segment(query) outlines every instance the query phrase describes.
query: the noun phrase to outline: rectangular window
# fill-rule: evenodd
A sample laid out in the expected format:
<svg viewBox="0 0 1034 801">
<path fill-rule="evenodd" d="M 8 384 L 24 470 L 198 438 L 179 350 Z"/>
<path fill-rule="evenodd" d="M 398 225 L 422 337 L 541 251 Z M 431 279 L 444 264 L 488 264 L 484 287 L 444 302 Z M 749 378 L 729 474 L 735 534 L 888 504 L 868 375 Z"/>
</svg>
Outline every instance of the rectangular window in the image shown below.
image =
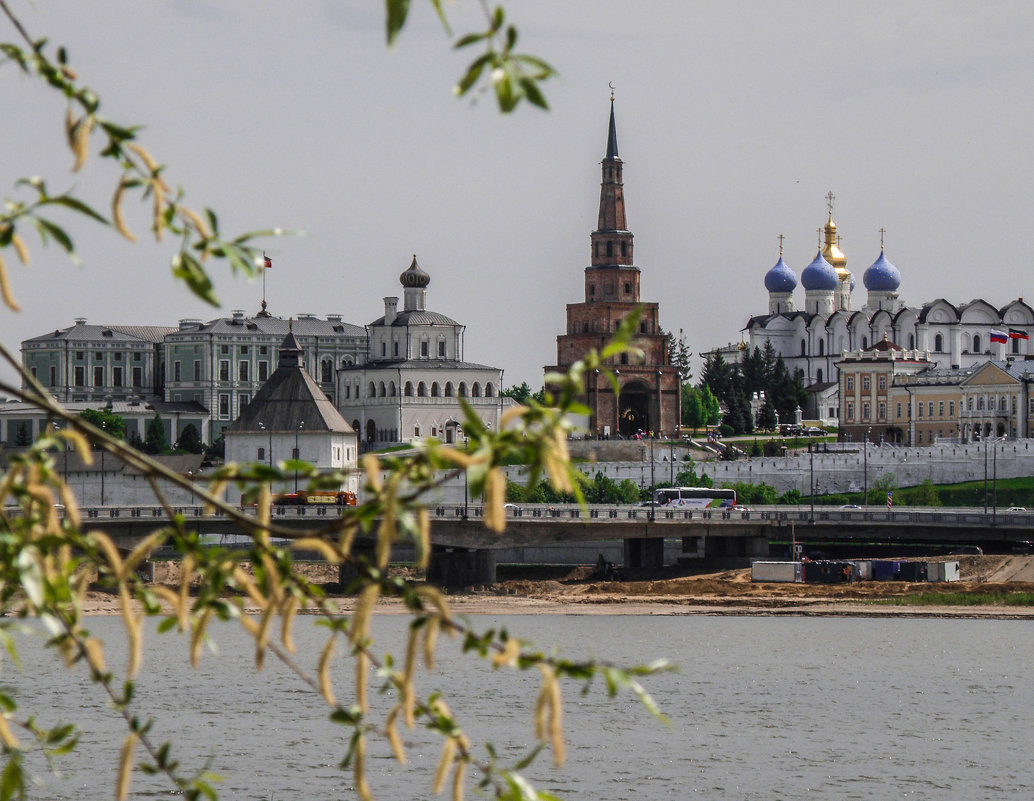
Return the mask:
<svg viewBox="0 0 1034 801">
<path fill-rule="evenodd" d="M 173 364 L 173 381 L 178 382 L 182 380 L 181 375 L 181 363 L 178 359 Z"/>
<path fill-rule="evenodd" d="M 133 361 L 136 362 L 140 362 L 142 359 L 142 354 L 139 352 L 135 352 L 133 355 Z"/>
<path fill-rule="evenodd" d="M 247 407 L 250 402 L 250 393 L 241 393 L 239 396 L 239 410 L 242 411 Z"/>
<path fill-rule="evenodd" d="M 104 356 L 103 352 L 98 351 L 94 353 L 94 357 L 95 361 L 102 361 Z"/>
<path fill-rule="evenodd" d="M 229 353 L 229 345 L 227 344 L 224 344 L 220 345 L 220 352 L 223 356 Z"/>
<path fill-rule="evenodd" d="M 426 340 L 422 340 L 420 344 L 420 353 L 421 357 L 427 357 L 429 354 L 429 345 Z"/>
<path fill-rule="evenodd" d="M 854 421 L 854 403 L 848 402 L 846 409 L 846 416 L 848 421 Z"/>
<path fill-rule="evenodd" d="M 955 401 L 949 401 L 948 407 L 949 409 L 949 417 L 954 418 L 956 411 L 956 406 Z"/>
<path fill-rule="evenodd" d="M 350 389 L 351 391 L 351 389 L 350 385 L 346 385 L 345 388 L 345 397 L 346 399 L 350 399 L 351 395 Z"/>
<path fill-rule="evenodd" d="M 220 360 L 219 365 L 219 381 L 230 381 L 230 364 L 229 360 Z"/>
<path fill-rule="evenodd" d="M 104 366 L 95 366 L 93 373 L 93 385 L 96 387 L 102 387 L 105 385 L 104 376 Z"/>
<path fill-rule="evenodd" d="M 902 415 L 902 405 L 900 402 L 896 404 L 896 417 L 901 419 Z"/>
<path fill-rule="evenodd" d="M 862 409 L 863 416 L 863 420 L 869 420 L 871 415 L 871 408 L 870 403 L 866 402 L 863 405 L 863 411 Z"/>
<path fill-rule="evenodd" d="M 76 361 L 83 361 L 85 357 L 85 356 L 84 352 L 80 351 L 75 352 L 75 357 Z"/>
<path fill-rule="evenodd" d="M 57 386 L 57 366 L 51 365 L 49 369 L 49 386 Z"/>
<path fill-rule="evenodd" d="M 921 401 L 917 405 L 918 418 L 924 418 L 924 405 Z"/>
<path fill-rule="evenodd" d="M 944 418 L 945 403 L 942 401 L 938 401 L 938 417 Z"/>
<path fill-rule="evenodd" d="M 934 404 L 932 401 L 928 403 L 928 416 L 931 418 L 935 417 L 934 416 Z"/>
<path fill-rule="evenodd" d="M 239 351 L 240 355 L 247 355 L 249 351 L 249 346 L 247 345 L 242 345 L 239 347 Z"/>
<path fill-rule="evenodd" d="M 1014 396 L 1012 396 L 1011 401 L 1011 411 L 1014 415 L 1017 410 L 1017 398 Z M 1019 340 L 1014 340 L 1015 343 Z"/>
<path fill-rule="evenodd" d="M 221 393 L 218 400 L 219 408 L 219 417 L 222 419 L 229 419 L 230 415 L 230 401 L 231 397 L 229 394 Z"/>
<path fill-rule="evenodd" d="M 850 391 L 854 391 L 854 384 L 855 384 L 853 376 L 847 376 L 845 380 L 846 382 L 846 389 Z"/>
<path fill-rule="evenodd" d="M 385 342 L 381 342 L 381 357 L 386 357 L 387 349 L 387 343 Z"/>
<path fill-rule="evenodd" d="M 142 387 L 142 368 L 138 367 L 132 367 L 132 386 L 137 388 Z"/>
<path fill-rule="evenodd" d="M 886 418 L 886 403 L 881 401 L 878 405 L 878 409 L 879 417 L 881 420 Z"/>
<path fill-rule="evenodd" d="M 123 369 L 120 365 L 112 368 L 112 386 L 119 387 L 123 386 Z"/>
<path fill-rule="evenodd" d="M 74 368 L 74 386 L 84 386 L 85 382 L 85 376 L 84 367 L 80 365 L 76 365 Z"/>
<path fill-rule="evenodd" d="M 267 355 L 268 353 L 268 347 L 263 345 L 259 347 L 259 354 L 262 355 Z"/>
<path fill-rule="evenodd" d="M 438 358 L 446 358 L 446 344 L 445 340 L 439 340 L 438 345 Z"/>
<path fill-rule="evenodd" d="M 193 360 L 193 377 L 196 382 L 202 379 L 202 364 L 200 360 Z"/>
<path fill-rule="evenodd" d="M 871 381 L 870 376 L 867 375 L 862 377 L 862 390 L 866 391 L 870 390 L 871 386 Z"/>
<path fill-rule="evenodd" d="M 886 376 L 882 375 L 878 377 L 878 390 L 886 390 L 887 384 L 887 380 Z"/>
<path fill-rule="evenodd" d="M 268 361 L 258 361 L 258 381 L 265 382 L 268 378 L 268 369 L 269 365 Z"/>
<path fill-rule="evenodd" d="M 114 361 L 122 361 L 122 352 L 114 352 L 113 357 Z"/>
<path fill-rule="evenodd" d="M 399 353 L 399 345 L 398 341 L 394 341 L 393 344 L 393 357 L 398 357 Z"/>
<path fill-rule="evenodd" d="M 239 361 L 238 366 L 238 380 L 244 382 L 249 380 L 249 361 Z"/>
</svg>

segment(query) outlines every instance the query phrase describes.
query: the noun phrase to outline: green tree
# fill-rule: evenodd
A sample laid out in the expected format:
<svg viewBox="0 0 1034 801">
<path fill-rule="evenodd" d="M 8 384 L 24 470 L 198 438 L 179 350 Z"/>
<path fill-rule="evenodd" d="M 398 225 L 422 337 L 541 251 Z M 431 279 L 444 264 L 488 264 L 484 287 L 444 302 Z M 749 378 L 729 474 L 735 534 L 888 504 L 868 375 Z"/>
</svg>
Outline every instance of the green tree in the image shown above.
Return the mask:
<svg viewBox="0 0 1034 801">
<path fill-rule="evenodd" d="M 177 448 L 188 453 L 197 454 L 202 453 L 204 449 L 200 434 L 196 426 L 192 424 L 187 424 L 181 433 L 177 444 Z"/>
<path fill-rule="evenodd" d="M 890 472 L 885 472 L 878 477 L 869 487 L 866 503 L 870 505 L 885 503 L 888 492 L 892 492 L 897 489 L 896 478 L 894 473 Z"/>
<path fill-rule="evenodd" d="M 757 421 L 757 428 L 767 431 L 771 431 L 775 429 L 777 424 L 775 408 L 767 396 L 765 401 L 762 405 L 759 411 Z"/>
<path fill-rule="evenodd" d="M 671 331 L 667 332 L 668 352 L 669 364 L 678 368 L 683 384 L 690 382 L 692 378 L 692 372 L 691 361 L 693 354 L 689 349 L 686 340 L 686 336 L 683 330 L 679 329 L 677 338 Z"/>
<path fill-rule="evenodd" d="M 796 489 L 790 489 L 778 498 L 777 504 L 798 505 L 802 502 L 802 495 L 800 491 Z"/>
<path fill-rule="evenodd" d="M 164 424 L 159 415 L 157 413 L 148 423 L 145 432 L 145 436 L 143 449 L 145 453 L 154 454 L 159 454 L 166 453 L 169 449 L 169 444 L 165 432 Z"/>
<path fill-rule="evenodd" d="M 80 414 L 82 419 L 93 426 L 106 432 L 116 438 L 121 439 L 125 437 L 125 420 L 120 416 L 105 410 L 84 409 Z"/>
<path fill-rule="evenodd" d="M 919 485 L 908 491 L 908 504 L 918 506 L 940 507 L 942 503 L 939 493 L 930 480 L 926 479 Z"/>
</svg>

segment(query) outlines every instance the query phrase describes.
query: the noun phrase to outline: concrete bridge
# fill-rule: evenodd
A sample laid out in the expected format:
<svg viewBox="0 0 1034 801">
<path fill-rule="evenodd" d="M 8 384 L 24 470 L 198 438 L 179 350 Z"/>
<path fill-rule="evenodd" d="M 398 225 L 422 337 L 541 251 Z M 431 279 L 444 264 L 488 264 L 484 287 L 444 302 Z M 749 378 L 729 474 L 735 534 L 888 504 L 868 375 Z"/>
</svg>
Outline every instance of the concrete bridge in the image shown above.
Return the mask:
<svg viewBox="0 0 1034 801">
<path fill-rule="evenodd" d="M 433 573 L 442 584 L 493 583 L 496 561 L 542 561 L 583 564 L 595 560 L 595 553 L 608 553 L 627 568 L 658 569 L 677 560 L 720 567 L 745 566 L 751 558 L 769 557 L 775 543 L 799 542 L 844 547 L 909 543 L 940 548 L 980 546 L 994 551 L 1022 547 L 1034 537 L 1034 513 L 1002 511 L 995 509 L 912 507 L 847 509 L 801 506 L 771 506 L 742 510 L 648 508 L 631 506 L 532 505 L 507 508 L 507 530 L 497 535 L 484 529 L 482 504 L 432 506 L 431 511 L 435 553 Z M 103 529 L 126 547 L 152 531 L 164 519 L 161 507 L 94 507 L 82 509 L 85 528 Z M 318 526 L 341 512 L 337 508 L 284 506 L 272 509 L 276 525 L 301 530 Z M 178 507 L 189 528 L 205 535 L 227 535 L 235 532 L 235 524 L 222 516 L 204 516 L 202 506 Z M 526 558 L 531 550 L 538 558 Z"/>
</svg>

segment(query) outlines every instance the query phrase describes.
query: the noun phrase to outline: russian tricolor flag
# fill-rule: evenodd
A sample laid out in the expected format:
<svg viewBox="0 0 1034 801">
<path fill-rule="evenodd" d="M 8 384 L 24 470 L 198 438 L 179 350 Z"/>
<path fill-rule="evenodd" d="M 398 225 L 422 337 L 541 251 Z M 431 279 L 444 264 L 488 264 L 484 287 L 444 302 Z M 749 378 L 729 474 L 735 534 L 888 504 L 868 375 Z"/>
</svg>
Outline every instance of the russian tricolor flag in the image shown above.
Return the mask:
<svg viewBox="0 0 1034 801">
<path fill-rule="evenodd" d="M 990 329 L 990 341 L 993 342 L 1006 343 L 1010 337 L 1006 333 L 998 330 Z"/>
</svg>

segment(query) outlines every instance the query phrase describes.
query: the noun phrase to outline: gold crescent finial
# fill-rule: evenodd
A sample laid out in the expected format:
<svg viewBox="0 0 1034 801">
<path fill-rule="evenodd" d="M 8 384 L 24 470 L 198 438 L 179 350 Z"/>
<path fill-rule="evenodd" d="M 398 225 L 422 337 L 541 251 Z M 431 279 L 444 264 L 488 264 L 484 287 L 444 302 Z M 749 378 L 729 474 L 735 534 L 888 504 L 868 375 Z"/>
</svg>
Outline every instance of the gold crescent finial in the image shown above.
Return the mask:
<svg viewBox="0 0 1034 801">
<path fill-rule="evenodd" d="M 615 88 L 613 82 L 609 82 L 608 84 L 611 91 L 611 95 L 610 98 L 613 103 L 614 100 L 614 94 Z"/>
</svg>

